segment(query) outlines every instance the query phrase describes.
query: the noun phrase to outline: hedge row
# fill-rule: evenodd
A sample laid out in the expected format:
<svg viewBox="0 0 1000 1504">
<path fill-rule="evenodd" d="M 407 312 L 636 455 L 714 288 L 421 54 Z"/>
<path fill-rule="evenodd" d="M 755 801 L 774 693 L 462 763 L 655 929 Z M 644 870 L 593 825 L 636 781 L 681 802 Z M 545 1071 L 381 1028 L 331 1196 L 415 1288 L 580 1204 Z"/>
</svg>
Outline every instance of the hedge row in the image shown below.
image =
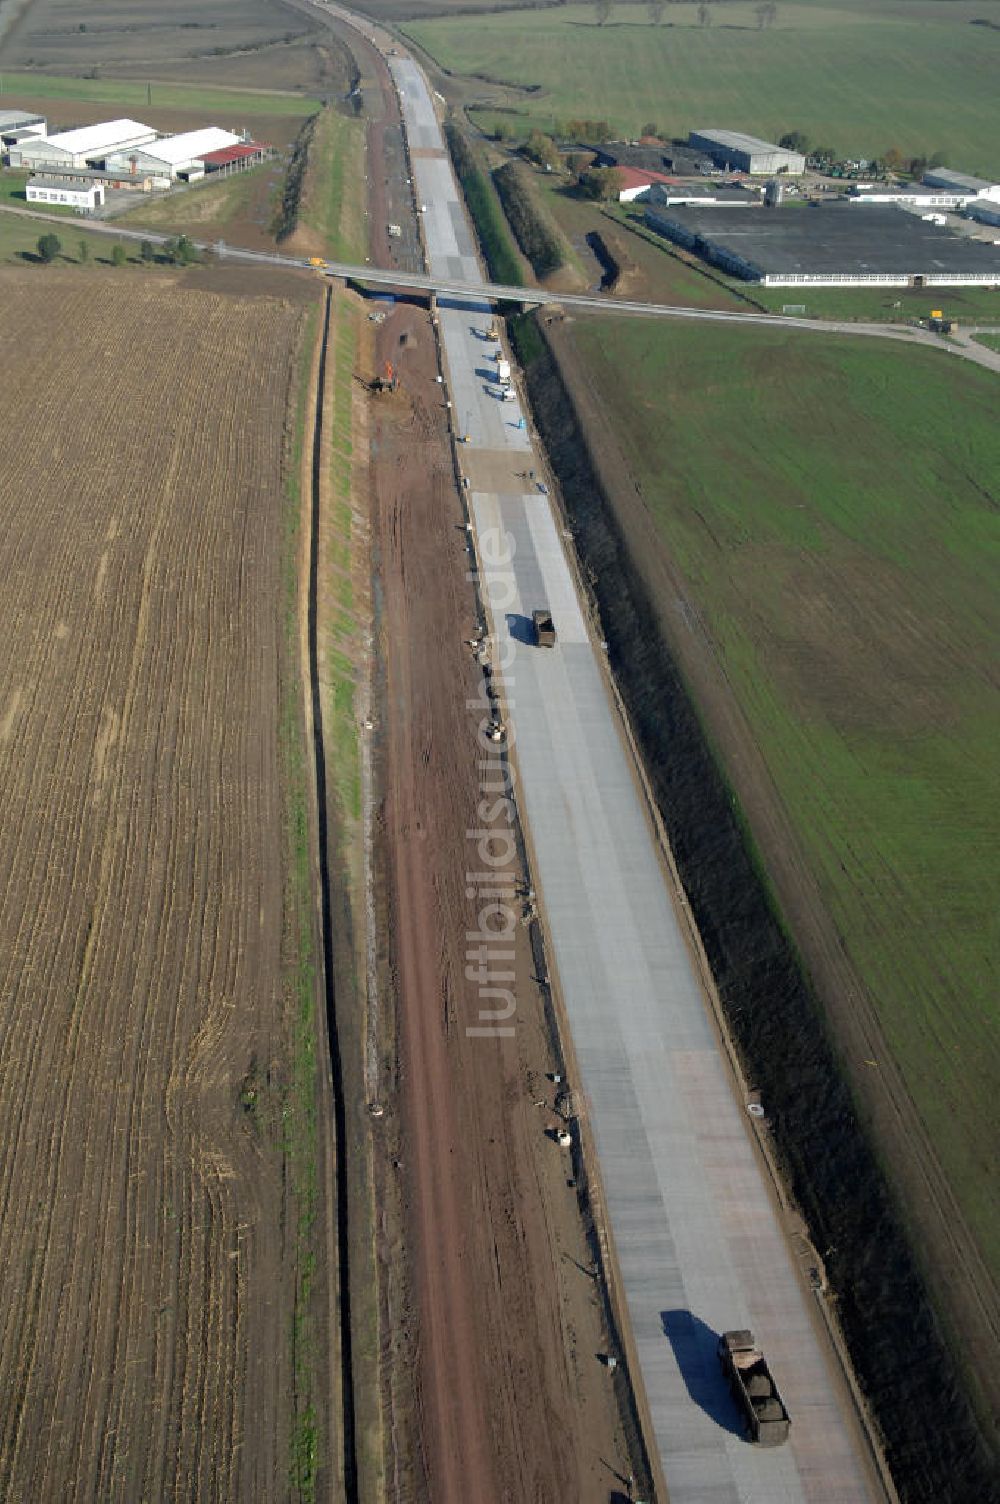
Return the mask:
<svg viewBox="0 0 1000 1504">
<path fill-rule="evenodd" d="M 494 181 L 505 212 L 520 247 L 531 263 L 536 275 L 541 278 L 559 269 L 565 262 L 564 250 L 558 233 L 548 221 L 536 198 L 529 170 L 521 163 L 512 161 L 497 169 L 494 175 Z"/>
<path fill-rule="evenodd" d="M 473 220 L 490 276 L 493 281 L 511 286 L 523 286 L 521 269 L 500 210 L 485 174 L 480 168 L 470 145 L 460 130 L 450 121 L 445 124 L 446 137 L 457 175 Z"/>
<path fill-rule="evenodd" d="M 293 234 L 298 226 L 301 196 L 310 149 L 318 117 L 318 113 L 309 117 L 302 126 L 293 144 L 283 186 L 282 195 L 275 217 L 274 226 L 275 238 L 279 243 Z"/>
</svg>

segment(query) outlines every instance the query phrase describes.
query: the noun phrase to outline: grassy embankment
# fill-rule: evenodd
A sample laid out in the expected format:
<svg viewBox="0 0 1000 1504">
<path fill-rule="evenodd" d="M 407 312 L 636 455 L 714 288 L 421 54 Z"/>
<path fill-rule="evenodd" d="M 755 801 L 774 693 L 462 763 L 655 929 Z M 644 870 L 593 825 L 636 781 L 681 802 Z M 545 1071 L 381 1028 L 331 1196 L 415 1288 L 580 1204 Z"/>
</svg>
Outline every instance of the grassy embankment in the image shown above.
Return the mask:
<svg viewBox="0 0 1000 1504">
<path fill-rule="evenodd" d="M 556 222 L 546 211 L 534 185 L 534 176 L 525 163 L 509 161 L 493 173 L 493 180 L 506 217 L 521 249 L 530 262 L 537 278 L 544 279 L 563 268 L 569 259 L 569 247 Z"/>
<path fill-rule="evenodd" d="M 367 241 L 365 153 L 365 128 L 362 120 L 344 116 L 328 106 L 317 117 L 310 142 L 299 208 L 299 237 L 306 236 L 316 247 L 316 253 L 334 259 L 357 263 L 364 263 Z"/>
<path fill-rule="evenodd" d="M 525 280 L 501 207 L 489 178 L 468 139 L 450 120 L 444 127 L 457 177 L 473 220 L 480 247 L 490 276 L 494 282 L 507 286 L 522 286 Z"/>
<path fill-rule="evenodd" d="M 989 868 L 1000 834 L 997 800 L 999 701 L 990 666 L 1000 629 L 995 588 L 1000 550 L 993 502 L 1000 472 L 996 377 L 920 351 L 901 353 L 767 332 L 659 329 L 625 321 L 610 328 L 605 321 L 579 327 L 578 337 L 660 532 L 695 593 L 718 654 L 848 952 L 875 1001 L 880 1022 L 963 1210 L 994 1272 L 1000 1272 L 1000 1197 L 988 1194 L 996 1169 L 984 1147 L 1000 1137 L 995 1084 L 1000 1058 L 1000 1015 L 989 979 L 995 974 L 997 932 Z"/>
<path fill-rule="evenodd" d="M 579 117 L 607 119 L 614 129 L 633 134 L 651 120 L 674 135 L 719 122 L 772 138 L 794 127 L 844 152 L 872 156 L 895 145 L 906 154 L 946 152 L 952 164 L 975 173 L 997 170 L 996 134 L 983 130 L 983 120 L 996 120 L 997 32 L 970 24 L 980 14 L 964 0 L 901 0 L 900 4 L 867 6 L 859 0 L 842 0 L 837 4 L 781 4 L 775 25 L 760 31 L 751 0 L 735 0 L 714 12 L 716 25 L 700 27 L 695 4 L 668 7 L 665 24 L 654 25 L 645 5 L 617 5 L 607 26 L 597 25 L 593 6 L 570 5 L 540 10 L 415 21 L 404 29 L 442 65 L 457 74 L 482 76 L 520 86 L 538 86 L 538 93 L 511 93 L 511 103 L 520 119 L 549 130 L 554 122 Z M 496 115 L 487 109 L 481 117 L 488 125 Z"/>
<path fill-rule="evenodd" d="M 286 817 L 286 905 L 285 920 L 286 973 L 291 1021 L 291 1057 L 283 1107 L 284 1144 L 295 1213 L 295 1303 L 291 1336 L 295 1393 L 289 1449 L 289 1483 L 306 1504 L 315 1498 L 317 1472 L 323 1461 L 315 1375 L 322 1339 L 316 1328 L 313 1285 L 317 1267 L 316 1224 L 319 1190 L 317 1095 L 320 1081 L 317 1053 L 317 969 L 313 883 L 313 838 L 302 704 L 299 635 L 299 544 L 302 522 L 302 467 L 319 309 L 310 313 L 303 341 L 288 482 L 289 500 L 285 547 L 285 675 L 281 714 L 281 737 Z"/>
<path fill-rule="evenodd" d="M 317 660 L 320 675 L 327 778 L 332 893 L 330 918 L 336 937 L 333 950 L 342 1082 L 337 1085 L 354 1099 L 361 1086 L 361 1021 L 348 1005 L 348 990 L 356 997 L 363 954 L 362 939 L 352 932 L 352 912 L 363 912 L 360 842 L 361 780 L 356 701 L 359 663 L 365 654 L 365 606 L 355 601 L 355 581 L 365 545 L 357 536 L 352 501 L 352 413 L 358 313 L 353 305 L 336 296 L 332 302 L 327 362 L 326 493 L 318 543 Z M 317 1329 L 313 1285 L 317 1272 L 318 1159 L 316 1094 L 322 1081 L 317 1053 L 315 910 L 309 783 L 301 721 L 300 680 L 292 675 L 283 710 L 282 733 L 286 788 L 290 878 L 288 900 L 289 973 L 294 1013 L 293 1058 L 284 1116 L 291 1185 L 295 1198 L 298 1272 L 296 1310 L 292 1335 L 297 1404 L 290 1447 L 291 1482 L 302 1500 L 314 1499 L 321 1470 L 337 1469 L 337 1457 L 323 1455 L 324 1443 L 339 1456 L 340 1439 L 325 1437 L 316 1407 L 316 1379 L 324 1338 Z M 350 1206 L 352 1361 L 359 1402 L 357 1440 L 365 1473 L 374 1477 L 381 1460 L 377 1416 L 365 1397 L 376 1393 L 377 1339 L 366 1136 L 348 1112 L 347 1190 Z M 302 459 L 309 380 L 318 318 L 314 314 L 304 349 L 292 455 L 286 573 L 286 653 L 298 662 L 298 578 Z"/>
<path fill-rule="evenodd" d="M 360 312 L 352 300 L 334 298 L 329 346 L 328 485 L 321 542 L 321 596 L 318 629 L 324 710 L 324 738 L 330 800 L 328 812 L 335 864 L 332 914 L 338 1037 L 347 1111 L 345 1123 L 349 1213 L 347 1234 L 350 1246 L 352 1359 L 356 1408 L 355 1437 L 360 1475 L 374 1481 L 381 1476 L 383 1449 L 378 1380 L 379 1344 L 374 1230 L 377 1217 L 372 1197 L 371 1145 L 364 1115 L 356 1107 L 365 1101 L 366 967 L 366 903 L 360 724 L 364 710 L 358 693 L 368 654 L 370 565 L 366 524 L 360 520 L 352 488 L 355 455 L 352 428 Z"/>
<path fill-rule="evenodd" d="M 322 255 L 333 259 L 364 262 L 366 241 L 364 124 L 326 107 L 307 122 L 286 168 L 279 160 L 149 202 L 142 202 L 122 219 L 132 228 L 147 226 L 161 231 L 186 233 L 195 238 L 229 238 L 235 244 L 279 246 L 291 255 Z"/>
</svg>

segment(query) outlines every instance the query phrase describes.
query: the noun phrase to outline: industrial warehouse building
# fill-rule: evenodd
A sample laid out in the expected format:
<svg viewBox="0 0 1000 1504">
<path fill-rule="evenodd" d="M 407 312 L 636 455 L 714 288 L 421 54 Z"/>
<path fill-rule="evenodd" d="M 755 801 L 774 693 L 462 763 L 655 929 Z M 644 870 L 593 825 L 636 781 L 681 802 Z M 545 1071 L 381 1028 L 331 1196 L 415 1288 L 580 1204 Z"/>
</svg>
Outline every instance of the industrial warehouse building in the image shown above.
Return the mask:
<svg viewBox="0 0 1000 1504">
<path fill-rule="evenodd" d="M 111 121 L 23 141 L 12 147 L 9 156 L 10 165 L 32 168 L 37 166 L 77 168 L 103 164 L 109 154 L 156 140 L 156 131 L 134 120 L 118 119 Z"/>
<path fill-rule="evenodd" d="M 644 218 L 650 227 L 735 277 L 770 286 L 1000 286 L 1000 251 L 995 246 L 954 234 L 901 208 L 873 206 L 861 214 L 840 203 L 813 207 L 769 208 L 742 215 L 710 209 L 648 207 Z"/>
<path fill-rule="evenodd" d="M 774 175 L 780 173 L 798 175 L 805 171 L 805 155 L 741 132 L 716 129 L 705 129 L 690 132 L 689 145 L 711 158 L 717 165 L 729 170 L 735 170 L 754 175 Z"/>
<path fill-rule="evenodd" d="M 197 178 L 204 175 L 204 155 L 241 144 L 241 137 L 213 126 L 172 136 L 164 137 L 110 153 L 105 164 L 108 171 L 118 171 L 122 176 L 150 174 L 155 183 Z"/>
</svg>

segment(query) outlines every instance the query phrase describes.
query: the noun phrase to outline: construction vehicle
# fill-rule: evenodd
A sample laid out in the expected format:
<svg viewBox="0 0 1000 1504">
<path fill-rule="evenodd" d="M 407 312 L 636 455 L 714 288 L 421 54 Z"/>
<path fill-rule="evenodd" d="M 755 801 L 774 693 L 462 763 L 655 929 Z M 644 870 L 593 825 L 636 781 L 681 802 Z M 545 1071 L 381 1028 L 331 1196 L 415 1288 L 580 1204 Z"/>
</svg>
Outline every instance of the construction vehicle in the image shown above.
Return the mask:
<svg viewBox="0 0 1000 1504">
<path fill-rule="evenodd" d="M 499 359 L 497 363 L 497 378 L 501 385 L 506 385 L 510 383 L 511 379 L 511 369 L 510 362 L 505 359 Z"/>
<path fill-rule="evenodd" d="M 532 612 L 532 621 L 536 644 L 541 647 L 554 647 L 556 640 L 556 633 L 551 612 L 546 609 L 539 609 Z"/>
<path fill-rule="evenodd" d="M 370 385 L 370 391 L 376 394 L 388 392 L 393 393 L 398 389 L 398 377 L 390 361 L 385 362 L 384 375 L 376 376 Z"/>
<path fill-rule="evenodd" d="M 315 268 L 321 269 L 325 269 L 326 263 L 324 259 L 320 257 L 310 257 L 308 260 L 308 265 Z"/>
<path fill-rule="evenodd" d="M 500 338 L 499 329 L 495 321 L 491 321 L 487 329 L 485 338 L 489 341 L 499 342 Z"/>
<path fill-rule="evenodd" d="M 748 1439 L 762 1445 L 779 1445 L 788 1439 L 790 1419 L 762 1353 L 756 1347 L 753 1333 L 747 1329 L 724 1332 L 719 1340 L 718 1355 L 734 1397 L 746 1417 Z"/>
<path fill-rule="evenodd" d="M 396 223 L 390 223 L 388 226 L 388 233 L 391 238 L 401 238 L 402 234 L 402 226 Z"/>
</svg>

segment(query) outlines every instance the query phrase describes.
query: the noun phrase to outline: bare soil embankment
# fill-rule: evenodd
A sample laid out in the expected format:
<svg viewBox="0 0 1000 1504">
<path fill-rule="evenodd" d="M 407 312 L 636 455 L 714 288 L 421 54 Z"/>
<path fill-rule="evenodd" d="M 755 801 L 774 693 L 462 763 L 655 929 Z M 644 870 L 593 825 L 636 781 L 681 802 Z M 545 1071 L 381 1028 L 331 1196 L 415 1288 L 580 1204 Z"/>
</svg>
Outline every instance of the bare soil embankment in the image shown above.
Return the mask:
<svg viewBox="0 0 1000 1504">
<path fill-rule="evenodd" d="M 516 1007 L 509 1034 L 482 1035 L 480 1009 L 499 1006 L 476 985 L 474 934 L 480 922 L 481 857 L 474 837 L 496 797 L 477 736 L 484 677 L 466 641 L 477 622 L 462 509 L 457 493 L 429 319 L 417 308 L 399 305 L 380 328 L 375 369 L 391 357 L 401 379 L 399 392 L 376 399 L 372 412 L 374 522 L 385 678 L 377 728 L 386 789 L 379 820 L 385 843 L 386 1024 L 379 1067 L 384 1114 L 373 1129 L 382 1214 L 379 1225 L 388 1476 L 397 1499 L 487 1503 L 565 1497 L 583 1504 L 603 1504 L 634 1470 L 617 1381 L 597 1359 L 609 1343 L 591 1239 L 565 1152 L 550 1137 L 561 1089 L 550 1076 L 565 1073 L 553 1035 L 546 985 L 525 923 L 510 938 Z M 502 876 L 524 879 L 515 853 Z"/>
<path fill-rule="evenodd" d="M 533 412 L 557 474 L 584 567 L 592 581 L 616 679 L 624 695 L 684 884 L 716 980 L 730 1032 L 768 1109 L 784 1173 L 823 1258 L 858 1377 L 881 1432 L 896 1485 L 905 1500 L 961 1503 L 998 1498 L 995 1467 L 941 1335 L 881 1168 L 844 1076 L 822 1012 L 771 900 L 733 796 L 708 742 L 694 693 L 682 678 L 666 615 L 675 614 L 679 631 L 690 617 L 682 581 L 676 579 L 668 613 L 652 597 L 644 570 L 627 467 L 607 434 L 598 455 L 590 447 L 591 424 L 582 422 L 550 345 L 530 336 L 528 383 Z M 563 340 L 555 331 L 550 337 L 564 360 Z"/>
</svg>

